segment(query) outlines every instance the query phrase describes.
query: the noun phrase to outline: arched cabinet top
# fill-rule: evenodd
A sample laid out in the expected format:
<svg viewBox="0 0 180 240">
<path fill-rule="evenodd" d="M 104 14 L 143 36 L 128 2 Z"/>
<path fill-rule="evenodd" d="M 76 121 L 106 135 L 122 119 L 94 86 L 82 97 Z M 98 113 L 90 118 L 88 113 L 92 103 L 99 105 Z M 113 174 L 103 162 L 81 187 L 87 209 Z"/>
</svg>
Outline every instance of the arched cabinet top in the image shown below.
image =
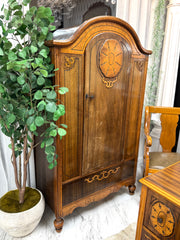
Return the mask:
<svg viewBox="0 0 180 240">
<path fill-rule="evenodd" d="M 47 45 L 52 47 L 55 46 L 59 47 L 73 50 L 78 52 L 79 50 L 79 53 L 85 50 L 85 48 L 90 40 L 97 35 L 100 34 L 108 32 L 113 32 L 111 33 L 117 34 L 121 36 L 131 45 L 139 52 L 142 54 L 150 55 L 153 52 L 142 47 L 141 43 L 134 29 L 126 22 L 118 18 L 110 16 L 99 16 L 101 17 L 96 17 L 86 21 L 78 27 L 73 29 L 72 28 L 72 33 L 69 38 L 59 39 L 57 38 L 51 41 L 47 41 Z"/>
</svg>

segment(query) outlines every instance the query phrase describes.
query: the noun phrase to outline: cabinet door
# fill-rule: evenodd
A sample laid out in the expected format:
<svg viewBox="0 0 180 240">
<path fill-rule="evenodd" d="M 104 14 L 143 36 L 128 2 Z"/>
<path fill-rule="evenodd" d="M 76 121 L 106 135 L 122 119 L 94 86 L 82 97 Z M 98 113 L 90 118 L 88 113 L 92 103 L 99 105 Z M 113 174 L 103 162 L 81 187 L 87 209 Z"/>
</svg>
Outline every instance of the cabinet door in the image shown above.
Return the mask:
<svg viewBox="0 0 180 240">
<path fill-rule="evenodd" d="M 82 175 L 96 170 L 120 163 L 123 158 L 124 135 L 126 126 L 126 109 L 129 83 L 128 82 L 131 65 L 130 56 L 131 58 L 131 50 L 126 41 L 116 34 L 103 33 L 105 34 L 100 34 L 93 38 L 87 45 L 85 55 L 85 80 L 84 128 L 83 154 Z"/>
</svg>

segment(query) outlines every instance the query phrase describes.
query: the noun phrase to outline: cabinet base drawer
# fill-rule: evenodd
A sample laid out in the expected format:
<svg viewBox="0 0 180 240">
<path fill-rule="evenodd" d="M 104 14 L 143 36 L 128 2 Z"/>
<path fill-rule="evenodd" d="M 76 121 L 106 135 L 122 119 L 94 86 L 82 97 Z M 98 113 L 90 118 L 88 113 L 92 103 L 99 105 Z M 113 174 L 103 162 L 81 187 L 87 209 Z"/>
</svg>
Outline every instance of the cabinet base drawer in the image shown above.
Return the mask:
<svg viewBox="0 0 180 240">
<path fill-rule="evenodd" d="M 79 199 L 83 198 L 89 195 L 106 188 L 110 187 L 119 182 L 124 181 L 130 178 L 131 178 L 132 185 L 133 184 L 134 166 L 134 160 L 130 160 L 130 161 L 125 162 L 118 166 L 113 168 L 110 168 L 104 171 L 100 171 L 94 174 L 92 174 L 88 176 L 86 176 L 74 181 L 63 185 L 63 195 L 62 193 L 63 199 L 63 206 L 64 206 Z"/>
</svg>

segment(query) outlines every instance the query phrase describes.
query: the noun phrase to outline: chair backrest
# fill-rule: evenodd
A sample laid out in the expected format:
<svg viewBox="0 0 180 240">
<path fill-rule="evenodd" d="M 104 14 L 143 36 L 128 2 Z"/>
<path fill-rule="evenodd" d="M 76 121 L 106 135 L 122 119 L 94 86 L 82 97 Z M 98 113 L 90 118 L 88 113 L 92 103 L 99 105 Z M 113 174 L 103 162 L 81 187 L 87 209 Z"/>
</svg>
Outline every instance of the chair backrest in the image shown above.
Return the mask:
<svg viewBox="0 0 180 240">
<path fill-rule="evenodd" d="M 161 114 L 160 118 L 161 124 L 161 129 L 162 127 L 160 138 L 160 142 L 162 149 L 163 152 L 171 152 L 173 147 L 174 147 L 176 140 L 176 129 L 178 125 L 179 118 L 180 112 L 180 108 L 170 107 L 161 107 L 150 106 L 146 107 L 145 126 L 145 131 L 150 131 L 146 129 L 149 129 L 151 116 L 152 113 L 156 113 Z"/>
<path fill-rule="evenodd" d="M 171 151 L 175 144 L 176 140 L 176 132 L 177 124 L 179 119 L 178 115 L 171 115 L 161 114 L 161 118 L 160 116 L 162 131 L 161 129 L 160 143 L 162 147 L 163 152 L 171 152 Z"/>
</svg>

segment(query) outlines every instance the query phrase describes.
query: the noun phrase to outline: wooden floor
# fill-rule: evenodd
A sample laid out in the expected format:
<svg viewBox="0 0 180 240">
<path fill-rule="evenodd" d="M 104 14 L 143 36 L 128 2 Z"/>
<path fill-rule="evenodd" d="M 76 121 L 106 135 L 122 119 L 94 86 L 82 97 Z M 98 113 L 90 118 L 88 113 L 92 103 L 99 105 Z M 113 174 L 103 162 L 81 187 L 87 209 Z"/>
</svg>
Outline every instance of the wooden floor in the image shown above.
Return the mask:
<svg viewBox="0 0 180 240">
<path fill-rule="evenodd" d="M 130 224 L 137 221 L 139 207 L 140 193 L 140 184 L 135 184 L 137 185 L 137 189 L 134 195 L 129 195 L 128 189 L 124 187 L 117 193 L 108 196 L 105 200 L 92 204 L 85 208 L 79 208 L 74 211 L 70 216 L 65 217 L 65 221 L 63 231 L 59 234 L 55 232 L 53 223 L 54 219 L 54 214 L 48 206 L 46 206 L 45 212 L 41 221 L 37 228 L 33 232 L 33 233 L 23 238 L 14 238 L 9 236 L 4 232 L 0 229 L 0 240 L 10 240 L 14 239 L 33 240 L 104 240 L 108 237 L 118 233 L 123 229 L 124 229 Z"/>
</svg>

